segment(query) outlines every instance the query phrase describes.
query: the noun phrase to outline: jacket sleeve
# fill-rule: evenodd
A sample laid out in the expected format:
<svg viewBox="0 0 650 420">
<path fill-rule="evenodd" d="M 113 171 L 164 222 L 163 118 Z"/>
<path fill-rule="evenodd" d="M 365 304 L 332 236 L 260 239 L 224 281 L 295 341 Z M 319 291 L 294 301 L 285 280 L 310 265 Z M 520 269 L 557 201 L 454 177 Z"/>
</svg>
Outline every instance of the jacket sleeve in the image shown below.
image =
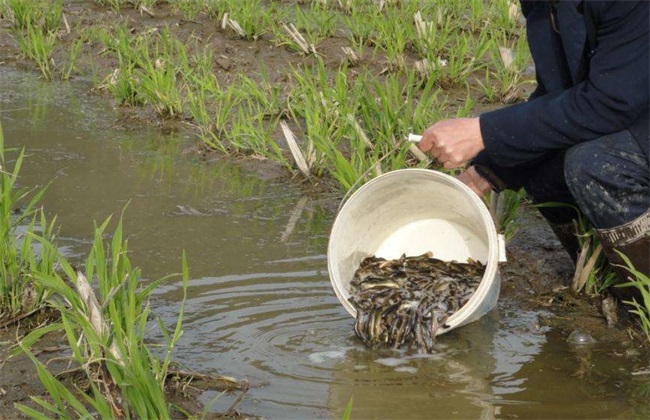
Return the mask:
<svg viewBox="0 0 650 420">
<path fill-rule="evenodd" d="M 585 80 L 564 91 L 558 91 L 535 97 L 527 102 L 480 115 L 480 126 L 485 146 L 484 155 L 497 166 L 511 167 L 535 160 L 554 150 L 563 149 L 580 142 L 623 130 L 631 125 L 648 107 L 650 85 L 649 58 L 649 10 L 647 1 L 593 1 L 589 3 L 596 20 L 596 45 L 589 62 L 589 72 Z"/>
</svg>

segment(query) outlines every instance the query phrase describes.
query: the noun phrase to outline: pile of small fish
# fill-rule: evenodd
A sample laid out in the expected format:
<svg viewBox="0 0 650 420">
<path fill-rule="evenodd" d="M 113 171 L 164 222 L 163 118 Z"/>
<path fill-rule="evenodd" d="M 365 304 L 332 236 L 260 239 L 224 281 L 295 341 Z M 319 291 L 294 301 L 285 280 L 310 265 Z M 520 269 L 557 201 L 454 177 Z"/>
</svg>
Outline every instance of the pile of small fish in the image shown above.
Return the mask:
<svg viewBox="0 0 650 420">
<path fill-rule="evenodd" d="M 410 346 L 415 345 L 420 352 L 432 353 L 436 332 L 441 328 L 447 328 L 445 321 L 468 301 L 478 286 L 486 267 L 480 262 L 468 259 L 468 263 L 448 262 L 433 258 L 431 252 L 421 255 L 389 260 L 373 256 L 364 259 L 355 273 L 349 288 L 351 296 L 348 300 L 358 312 L 354 329 L 356 334 L 369 348 L 384 347 L 400 348 L 405 345 Z"/>
</svg>

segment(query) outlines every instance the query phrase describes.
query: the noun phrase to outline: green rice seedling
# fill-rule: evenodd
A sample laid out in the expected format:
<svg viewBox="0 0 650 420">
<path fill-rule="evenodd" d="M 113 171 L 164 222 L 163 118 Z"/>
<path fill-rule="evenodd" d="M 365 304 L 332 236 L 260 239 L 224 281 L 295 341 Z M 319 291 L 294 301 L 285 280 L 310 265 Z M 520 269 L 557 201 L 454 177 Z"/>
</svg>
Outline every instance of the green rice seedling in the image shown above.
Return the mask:
<svg viewBox="0 0 650 420">
<path fill-rule="evenodd" d="M 442 58 L 446 55 L 448 42 L 453 38 L 454 28 L 455 24 L 451 16 L 438 13 L 434 21 L 419 11 L 413 17 L 415 24 L 417 37 L 414 40 L 414 46 L 421 58 L 433 57 Z"/>
<path fill-rule="evenodd" d="M 467 95 L 464 102 L 463 106 L 458 108 L 456 112 L 456 118 L 470 118 L 473 114 L 473 110 L 476 104 L 475 100 L 472 96 L 471 92 L 469 88 L 467 88 Z"/>
<path fill-rule="evenodd" d="M 186 94 L 184 100 L 184 106 L 188 111 L 194 122 L 201 129 L 208 128 L 211 124 L 211 117 L 208 108 L 208 101 L 215 96 L 215 92 L 220 93 L 221 89 L 217 80 L 212 70 L 213 60 L 213 54 L 211 49 L 207 48 L 200 53 L 195 54 L 192 58 L 191 69 L 187 69 L 183 70 L 183 78 L 187 84 Z"/>
<path fill-rule="evenodd" d="M 251 155 L 260 158 L 270 158 L 282 163 L 287 164 L 286 160 L 283 156 L 281 150 L 273 140 L 272 135 L 276 130 L 278 122 L 278 117 L 270 121 L 266 118 L 263 106 L 256 101 L 250 98 L 245 98 L 239 105 L 236 114 L 231 116 L 230 130 L 225 134 L 225 138 L 228 142 L 229 151 L 242 154 Z"/>
<path fill-rule="evenodd" d="M 398 2 L 382 3 L 374 3 L 368 6 L 372 14 L 377 16 L 377 20 L 374 23 L 376 30 L 373 43 L 380 48 L 387 48 L 392 38 L 399 44 L 404 46 L 404 51 L 409 48 L 409 44 L 417 35 L 415 26 L 406 22 L 412 22 L 414 16 L 418 11 L 420 6 L 419 2 L 412 1 L 406 2 Z"/>
<path fill-rule="evenodd" d="M 39 19 L 41 11 L 34 3 L 32 0 L 6 0 L 6 7 L 7 13 L 12 19 L 14 28 L 21 30 L 26 30 L 29 23 L 33 25 Z"/>
<path fill-rule="evenodd" d="M 165 117 L 179 117 L 182 112 L 182 93 L 184 86 L 178 86 L 176 67 L 171 63 L 164 60 L 157 60 L 143 69 L 137 69 L 135 74 L 140 82 L 139 86 L 141 90 L 146 102 L 151 104 L 159 115 Z"/>
<path fill-rule="evenodd" d="M 7 0 L 7 10 L 11 12 L 9 14 L 12 18 L 14 28 L 18 30 L 27 30 L 29 25 L 37 27 L 44 33 L 57 31 L 62 21 L 62 11 L 63 7 L 62 0 L 55 0 L 51 1 L 43 0 Z"/>
<path fill-rule="evenodd" d="M 239 75 L 235 83 L 240 90 L 242 95 L 246 95 L 253 101 L 259 105 L 259 115 L 263 118 L 271 118 L 276 117 L 283 113 L 280 96 L 281 92 L 280 87 L 270 82 L 267 73 L 262 71 L 260 75 L 260 81 L 258 82 L 251 78 L 243 74 Z"/>
<path fill-rule="evenodd" d="M 313 104 L 315 110 L 310 110 L 305 119 L 309 141 L 313 142 L 313 146 L 316 152 L 315 156 L 321 159 L 320 165 L 346 190 L 358 187 L 371 178 L 382 173 L 385 169 L 389 170 L 400 169 L 406 166 L 409 158 L 409 145 L 405 140 L 409 132 L 416 128 L 428 126 L 431 122 L 440 117 L 445 101 L 440 101 L 433 89 L 433 82 L 422 87 L 417 83 L 415 73 L 411 73 L 406 80 L 397 75 L 389 75 L 384 79 L 366 76 L 357 79 L 353 90 L 347 92 L 354 106 L 339 107 L 339 113 L 326 114 L 333 109 L 331 102 L 325 102 L 328 106 L 318 109 L 321 100 L 311 102 L 305 97 L 304 102 Z M 328 125 L 318 122 L 328 120 Z M 312 121 L 311 113 L 317 116 Z M 340 110 L 345 110 L 346 114 L 341 114 Z"/>
<path fill-rule="evenodd" d="M 414 26 L 403 23 L 408 22 L 417 11 L 417 2 L 409 2 L 407 3 L 398 5 L 392 4 L 385 6 L 381 14 L 375 22 L 376 30 L 373 37 L 373 43 L 378 48 L 385 52 L 388 63 L 389 70 L 400 70 L 406 65 L 405 54 L 412 44 L 412 40 L 416 37 L 416 31 Z"/>
<path fill-rule="evenodd" d="M 182 110 L 184 92 L 187 88 L 182 76 L 190 74 L 194 71 L 191 66 L 186 47 L 165 28 L 158 31 L 149 31 L 133 37 L 125 26 L 119 26 L 112 35 L 109 31 L 98 32 L 97 36 L 111 54 L 118 58 L 119 67 L 102 83 L 123 105 L 151 104 L 159 115 L 165 117 L 178 117 Z M 206 62 L 200 57 L 199 71 L 205 72 Z"/>
<path fill-rule="evenodd" d="M 221 17 L 223 29 L 231 28 L 239 37 L 244 39 L 255 40 L 267 32 L 268 28 L 274 24 L 272 20 L 281 20 L 280 10 L 272 3 L 266 4 L 259 0 L 240 1 L 238 0 L 222 0 L 223 5 L 219 6 L 218 10 L 223 10 Z"/>
<path fill-rule="evenodd" d="M 323 96 L 308 93 L 301 96 L 300 107 L 294 104 L 290 104 L 290 112 L 295 122 L 304 121 L 305 129 L 305 153 L 308 167 L 311 173 L 317 176 L 323 176 L 326 170 L 327 154 L 333 150 L 337 150 L 336 146 L 341 143 L 343 137 L 342 132 L 342 116 L 339 110 Z M 330 104 L 334 106 L 330 109 L 326 104 Z"/>
<path fill-rule="evenodd" d="M 29 59 L 35 62 L 46 80 L 51 80 L 53 77 L 54 67 L 53 69 L 52 54 L 56 40 L 56 35 L 51 32 L 42 33 L 44 32 L 33 24 L 29 24 L 24 32 L 20 31 L 16 32 L 15 35 L 19 46 L 24 55 Z"/>
<path fill-rule="evenodd" d="M 159 0 L 131 0 L 131 4 L 132 3 L 134 8 L 136 9 L 140 9 L 144 7 L 149 9 L 153 7 L 157 2 Z"/>
<path fill-rule="evenodd" d="M 222 87 L 214 76 L 206 73 L 202 75 L 194 74 L 189 78 L 189 88 L 186 96 L 185 103 L 199 131 L 199 137 L 203 143 L 212 149 L 228 153 L 229 147 L 228 133 L 230 129 L 232 116 L 245 98 L 238 86 L 233 85 Z"/>
<path fill-rule="evenodd" d="M 352 409 L 353 403 L 353 398 L 351 397 L 346 407 L 342 417 L 342 420 L 351 420 Z"/>
<path fill-rule="evenodd" d="M 118 101 L 122 105 L 128 105 L 132 106 L 139 105 L 144 103 L 144 99 L 141 94 L 139 86 L 139 81 L 136 75 L 136 68 L 142 67 L 144 64 L 142 57 L 143 44 L 148 41 L 144 40 L 144 37 L 132 37 L 128 29 L 125 25 L 121 25 L 111 30 L 107 29 L 95 31 L 90 35 L 97 39 L 106 49 L 107 53 L 115 56 L 118 61 L 118 66 L 113 72 L 98 83 L 99 87 L 108 90 Z"/>
<path fill-rule="evenodd" d="M 38 205 L 46 189 L 32 190 L 17 187 L 17 182 L 24 158 L 24 151 L 20 152 L 13 163 L 13 170 L 9 169 L 5 154 L 3 134 L 0 125 L 0 319 L 11 320 L 33 312 L 43 308 L 48 292 L 32 282 L 29 276 L 35 272 L 48 274 L 54 272 L 55 260 L 49 249 L 39 248 L 33 243 L 31 233 L 40 232 L 42 236 L 51 242 L 55 240 L 54 222 L 48 222 Z M 16 209 L 22 207 L 17 214 Z"/>
<path fill-rule="evenodd" d="M 80 37 L 73 42 L 70 50 L 68 62 L 65 67 L 65 68 L 61 70 L 61 78 L 64 80 L 69 80 L 73 73 L 77 72 L 76 62 L 80 54 L 82 49 L 85 42 L 84 38 Z"/>
<path fill-rule="evenodd" d="M 368 129 L 369 134 L 385 153 L 405 140 L 410 132 L 420 132 L 444 115 L 443 109 L 448 105 L 445 100 L 439 97 L 439 93 L 433 80 L 423 84 L 418 81 L 418 77 L 416 71 L 408 71 L 405 78 L 399 75 L 388 75 L 385 79 L 374 78 L 368 81 L 365 91 L 371 94 L 360 95 L 358 115 L 363 126 Z"/>
<path fill-rule="evenodd" d="M 62 0 L 56 0 L 52 2 L 17 0 L 9 0 L 7 4 L 12 13 L 14 24 L 14 35 L 24 56 L 36 63 L 45 79 L 49 80 L 53 78 L 54 64 L 52 58 L 52 54 L 56 41 L 56 33 L 62 21 Z"/>
<path fill-rule="evenodd" d="M 519 219 L 521 209 L 528 203 L 526 191 L 522 189 L 516 191 L 512 190 L 506 190 L 499 193 L 496 203 L 496 207 L 490 204 L 490 209 L 493 213 L 493 217 L 497 222 L 499 233 L 503 234 L 506 242 L 510 241 L 521 226 Z M 490 202 L 494 202 L 492 194 L 498 194 L 495 192 L 490 192 Z"/>
<path fill-rule="evenodd" d="M 244 99 L 241 94 L 240 90 L 232 86 L 228 86 L 224 91 L 218 92 L 214 105 L 212 128 L 211 127 L 210 134 L 214 138 L 214 142 L 208 144 L 212 147 L 218 150 L 227 151 L 229 146 L 225 141 L 226 134 L 229 130 L 231 114 L 241 103 Z"/>
<path fill-rule="evenodd" d="M 309 33 L 317 34 L 320 37 L 327 37 L 334 36 L 340 25 L 340 15 L 334 12 L 328 7 L 326 3 L 319 1 L 312 1 L 308 9 L 304 9 L 298 5 L 295 10 L 296 25 L 300 29 L 304 28 Z M 312 43 L 315 39 L 315 35 L 312 35 Z"/>
<path fill-rule="evenodd" d="M 305 146 L 308 163 L 314 175 L 319 176 L 323 175 L 326 170 L 327 153 L 331 150 L 330 145 L 336 148 L 343 140 L 345 132 L 350 129 L 346 119 L 348 114 L 355 114 L 358 106 L 358 99 L 363 85 L 361 81 L 364 77 L 359 77 L 355 85 L 351 86 L 348 80 L 347 69 L 343 66 L 331 78 L 323 60 L 319 58 L 316 65 L 311 68 L 294 68 L 292 75 L 295 85 L 289 100 L 289 111 L 295 122 L 299 125 L 304 124 L 306 142 Z"/>
<path fill-rule="evenodd" d="M 139 56 L 135 59 L 139 64 L 138 68 L 134 69 L 134 74 L 138 82 L 138 86 L 145 101 L 151 104 L 159 115 L 165 117 L 177 117 L 182 111 L 182 99 L 183 93 L 186 89 L 185 83 L 180 80 L 183 69 L 187 72 L 191 71 L 186 49 L 182 43 L 170 34 L 167 27 L 151 36 L 143 36 L 140 49 L 135 53 Z"/>
<path fill-rule="evenodd" d="M 130 3 L 130 0 L 95 0 L 98 4 L 111 7 L 114 10 L 118 11 L 122 8 Z"/>
<path fill-rule="evenodd" d="M 211 124 L 211 118 L 208 109 L 209 90 L 201 87 L 205 86 L 206 80 L 202 78 L 199 83 L 196 78 L 191 77 L 190 80 L 191 86 L 188 88 L 184 103 L 195 125 L 196 125 L 200 128 L 208 128 Z M 212 83 L 218 83 L 215 78 Z"/>
<path fill-rule="evenodd" d="M 373 40 L 375 37 L 375 28 L 373 22 L 378 22 L 382 18 L 378 8 L 374 7 L 365 7 L 363 2 L 356 3 L 351 1 L 343 18 L 343 26 L 352 47 L 357 50 L 361 50 L 365 47 L 373 45 Z"/>
<path fill-rule="evenodd" d="M 642 300 L 639 302 L 635 299 L 631 301 L 627 301 L 623 302 L 630 306 L 630 312 L 637 315 L 640 326 L 650 343 L 650 278 L 643 273 L 635 269 L 633 265 L 627 256 L 617 251 L 625 263 L 625 268 L 630 272 L 629 281 L 625 283 L 615 286 L 624 288 L 631 287 L 637 289 Z"/>
<path fill-rule="evenodd" d="M 56 32 L 59 28 L 62 22 L 63 14 L 62 15 L 63 7 L 63 0 L 47 1 L 44 7 L 43 22 L 43 26 L 42 28 L 44 32 Z"/>
<path fill-rule="evenodd" d="M 491 63 L 490 68 L 486 70 L 484 81 L 477 80 L 480 89 L 484 95 L 487 102 L 492 102 L 511 103 L 522 99 L 519 88 L 524 84 L 533 82 L 532 77 L 526 77 L 524 70 L 528 63 L 530 58 L 525 38 L 520 36 L 514 49 L 503 45 L 508 45 L 507 40 L 503 38 L 494 40 L 490 46 Z"/>
<path fill-rule="evenodd" d="M 129 28 L 125 25 L 118 25 L 114 27 L 102 28 L 91 30 L 91 37 L 96 38 L 105 48 L 107 53 L 120 57 L 120 56 L 129 61 L 136 61 L 134 57 L 141 47 L 142 42 L 141 38 L 132 36 Z"/>
<path fill-rule="evenodd" d="M 120 105 L 125 105 L 136 106 L 144 103 L 144 99 L 139 92 L 139 84 L 136 78 L 135 71 L 135 64 L 120 56 L 118 68 L 110 75 L 106 77 L 100 86 L 108 90 L 118 101 Z"/>
<path fill-rule="evenodd" d="M 470 28 L 475 32 L 480 30 L 486 26 L 485 19 L 487 6 L 485 0 L 471 0 L 468 2 L 469 8 L 469 16 Z"/>
<path fill-rule="evenodd" d="M 189 19 L 193 19 L 206 8 L 207 1 L 185 0 L 169 0 L 168 2 L 174 6 L 174 9 L 178 10 L 185 18 Z"/>
<path fill-rule="evenodd" d="M 517 20 L 518 8 L 516 2 L 509 0 L 495 0 L 489 2 L 488 20 L 489 20 L 491 28 L 497 28 L 496 30 L 512 36 L 518 35 L 521 31 L 521 26 Z"/>
<path fill-rule="evenodd" d="M 466 85 L 469 75 L 483 67 L 482 58 L 490 47 L 491 41 L 486 33 L 481 33 L 476 40 L 471 34 L 462 34 L 454 38 L 450 51 L 446 56 L 445 60 L 446 64 L 442 69 L 442 74 L 439 83 L 443 86 L 453 86 Z"/>
<path fill-rule="evenodd" d="M 19 344 L 36 365 L 39 376 L 52 401 L 32 397 L 39 409 L 18 405 L 22 412 L 35 418 L 54 416 L 65 418 L 170 418 L 170 405 L 165 398 L 165 382 L 168 374 L 172 351 L 181 335 L 186 291 L 189 276 L 185 255 L 182 259 L 182 275 L 183 299 L 174 331 L 170 334 L 160 320 L 158 324 L 166 340 L 161 359 L 149 349 L 144 340 L 151 312 L 148 301 L 151 294 L 159 285 L 179 276 L 169 276 L 143 285 L 139 269 L 132 267 L 127 255 L 127 241 L 123 239 L 122 219 L 118 224 L 109 243 L 103 239 L 110 217 L 101 226 L 96 226 L 92 248 L 85 263 L 85 274 L 75 269 L 68 261 L 59 256 L 61 272 L 48 274 L 34 273 L 33 281 L 52 292 L 50 303 L 60 311 L 62 320 L 29 333 Z M 64 332 L 72 351 L 73 370 L 84 376 L 90 387 L 88 392 L 77 387 L 69 388 L 43 364 L 30 351 L 31 346 L 44 335 L 53 332 Z M 40 242 L 53 253 L 57 251 L 49 242 L 41 238 Z"/>
</svg>

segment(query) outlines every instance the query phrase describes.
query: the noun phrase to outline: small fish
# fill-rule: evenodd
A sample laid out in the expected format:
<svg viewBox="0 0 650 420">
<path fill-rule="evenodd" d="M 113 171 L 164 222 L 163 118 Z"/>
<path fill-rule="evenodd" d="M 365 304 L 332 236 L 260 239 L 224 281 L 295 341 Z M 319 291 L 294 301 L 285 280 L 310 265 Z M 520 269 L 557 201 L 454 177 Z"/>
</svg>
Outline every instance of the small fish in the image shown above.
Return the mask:
<svg viewBox="0 0 650 420">
<path fill-rule="evenodd" d="M 404 254 L 395 260 L 388 260 L 374 256 L 366 258 L 361 262 L 350 283 L 349 290 L 352 296 L 348 299 L 358 313 L 354 327 L 355 333 L 366 346 L 373 348 L 384 346 L 395 348 L 400 348 L 406 345 L 415 346 L 418 351 L 429 353 L 434 351 L 435 336 L 441 328 L 448 328 L 445 322 L 454 313 L 467 303 L 480 283 L 485 269 L 483 264 L 469 258 L 466 264 L 453 261 L 444 261 L 434 258 L 432 253 L 428 252 L 417 256 L 408 256 Z"/>
</svg>

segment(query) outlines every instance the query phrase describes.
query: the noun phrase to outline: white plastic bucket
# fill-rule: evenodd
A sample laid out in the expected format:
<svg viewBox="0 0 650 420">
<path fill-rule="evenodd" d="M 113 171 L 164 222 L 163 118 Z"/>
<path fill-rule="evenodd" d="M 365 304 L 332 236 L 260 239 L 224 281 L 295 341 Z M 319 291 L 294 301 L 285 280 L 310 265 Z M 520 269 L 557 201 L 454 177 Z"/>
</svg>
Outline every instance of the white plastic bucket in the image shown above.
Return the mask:
<svg viewBox="0 0 650 420">
<path fill-rule="evenodd" d="M 404 169 L 390 172 L 373 179 L 358 189 L 345 203 L 338 214 L 332 228 L 328 248 L 328 269 L 331 282 L 338 298 L 348 312 L 356 318 L 356 311 L 349 301 L 348 285 L 363 258 L 374 255 L 388 259 L 398 258 L 403 254 L 410 256 L 418 255 L 431 251 L 435 258 L 465 262 L 470 257 L 487 265 L 481 282 L 469 301 L 446 321 L 449 328 L 438 330 L 440 334 L 479 319 L 496 305 L 500 290 L 499 260 L 506 260 L 503 239 L 497 233 L 492 217 L 482 200 L 464 184 L 453 177 L 440 172 L 424 169 Z"/>
</svg>

